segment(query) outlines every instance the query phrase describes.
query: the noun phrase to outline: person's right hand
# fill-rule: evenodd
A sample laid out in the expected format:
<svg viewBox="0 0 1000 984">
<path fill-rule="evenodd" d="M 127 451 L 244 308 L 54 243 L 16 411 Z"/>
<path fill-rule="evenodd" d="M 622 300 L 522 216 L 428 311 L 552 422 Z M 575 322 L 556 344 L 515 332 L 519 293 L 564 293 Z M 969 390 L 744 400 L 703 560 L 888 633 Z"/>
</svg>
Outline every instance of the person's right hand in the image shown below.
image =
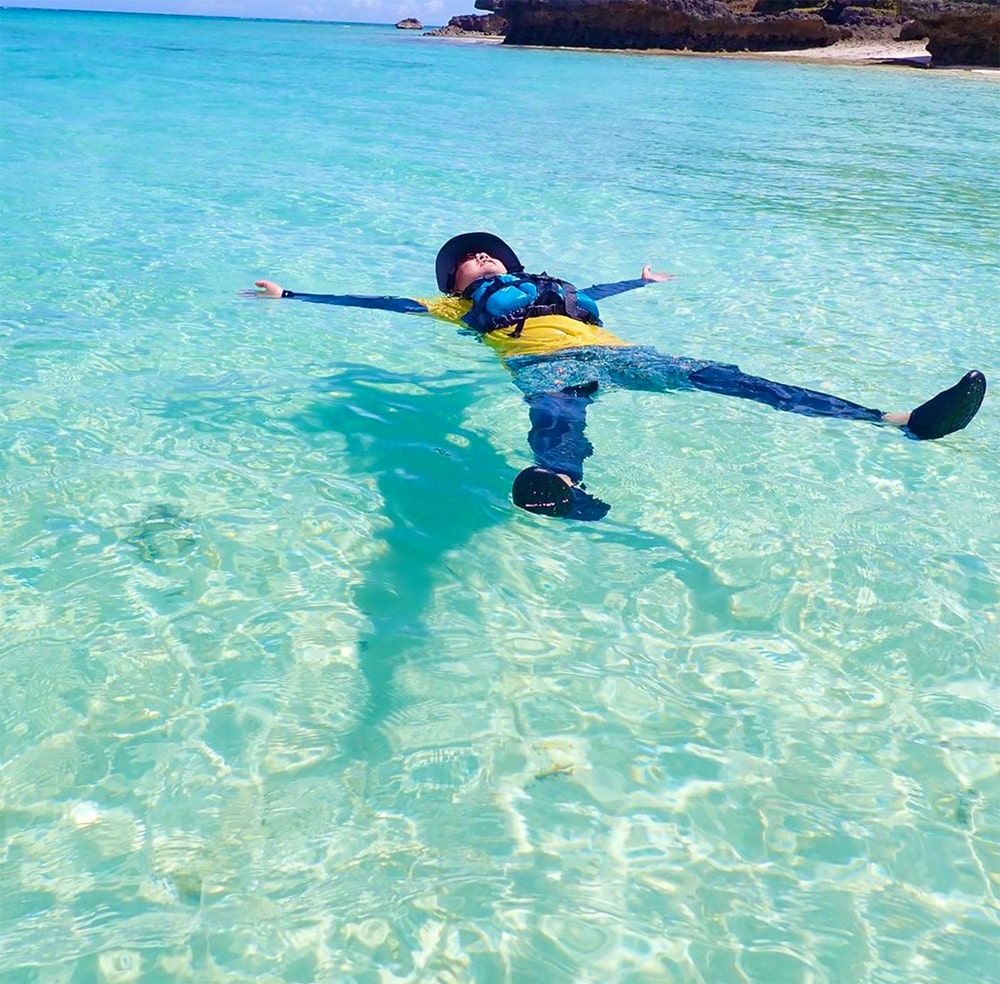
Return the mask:
<svg viewBox="0 0 1000 984">
<path fill-rule="evenodd" d="M 259 280 L 254 282 L 258 290 L 247 289 L 240 292 L 240 296 L 251 298 L 281 298 L 283 289 L 280 285 L 272 281 L 266 280 Z"/>
</svg>

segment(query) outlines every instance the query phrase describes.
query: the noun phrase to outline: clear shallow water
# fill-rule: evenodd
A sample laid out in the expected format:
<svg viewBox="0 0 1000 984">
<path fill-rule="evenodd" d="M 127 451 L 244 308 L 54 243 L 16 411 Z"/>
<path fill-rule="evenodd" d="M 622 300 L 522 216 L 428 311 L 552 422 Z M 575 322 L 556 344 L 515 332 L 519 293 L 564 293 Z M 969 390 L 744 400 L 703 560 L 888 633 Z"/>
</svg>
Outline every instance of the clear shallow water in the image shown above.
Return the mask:
<svg viewBox="0 0 1000 984">
<path fill-rule="evenodd" d="M 635 275 L 644 261 L 678 273 L 670 284 L 604 302 L 605 322 L 626 338 L 894 408 L 912 407 L 975 365 L 997 378 L 997 85 L 982 76 L 820 65 L 524 51 L 441 43 L 381 28 L 4 11 L 0 369 L 0 979 L 15 981 L 240 980 L 926 982 L 992 979 L 1000 939 L 999 426 L 992 395 L 972 428 L 927 446 L 869 427 L 796 418 L 706 394 L 606 394 L 591 411 L 588 485 L 615 506 L 599 526 L 549 524 L 511 511 L 508 483 L 527 462 L 525 408 L 488 350 L 431 322 L 386 314 L 240 301 L 235 292 L 263 274 L 300 289 L 427 295 L 436 246 L 464 228 L 496 228 L 535 266 L 583 283 Z"/>
</svg>

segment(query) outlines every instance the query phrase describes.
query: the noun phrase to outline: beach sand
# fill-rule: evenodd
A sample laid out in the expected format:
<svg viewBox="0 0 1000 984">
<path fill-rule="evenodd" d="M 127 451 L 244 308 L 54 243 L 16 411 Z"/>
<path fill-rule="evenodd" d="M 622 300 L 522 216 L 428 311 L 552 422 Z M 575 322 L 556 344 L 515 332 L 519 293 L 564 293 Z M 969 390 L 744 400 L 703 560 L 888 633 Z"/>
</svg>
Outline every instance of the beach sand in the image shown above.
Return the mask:
<svg viewBox="0 0 1000 984">
<path fill-rule="evenodd" d="M 780 51 L 742 52 L 701 52 L 658 49 L 630 50 L 624 53 L 640 55 L 655 55 L 702 56 L 757 59 L 784 59 L 849 63 L 868 65 L 897 65 L 903 67 L 929 68 L 931 59 L 924 40 L 909 41 L 875 40 L 855 40 L 851 39 L 828 46 Z M 472 43 L 499 44 L 503 42 L 503 35 L 469 35 L 462 36 L 446 36 L 444 40 Z M 980 67 L 940 66 L 934 70 L 977 71 L 1000 78 L 1000 70 Z M 590 51 L 599 49 L 567 49 Z"/>
<path fill-rule="evenodd" d="M 985 74 L 1000 80 L 1000 70 L 978 66 L 961 66 L 957 65 L 931 66 L 931 54 L 927 50 L 925 40 L 905 41 L 881 40 L 847 40 L 825 47 L 779 51 L 741 53 L 735 57 L 751 57 L 773 59 L 789 59 L 846 63 L 924 68 L 932 68 L 936 71 L 967 71 Z"/>
<path fill-rule="evenodd" d="M 772 58 L 804 58 L 812 60 L 830 60 L 852 62 L 909 64 L 917 66 L 927 66 L 930 62 L 930 55 L 923 40 L 901 42 L 889 41 L 877 42 L 848 40 L 824 47 L 753 53 L 746 54 Z"/>
</svg>

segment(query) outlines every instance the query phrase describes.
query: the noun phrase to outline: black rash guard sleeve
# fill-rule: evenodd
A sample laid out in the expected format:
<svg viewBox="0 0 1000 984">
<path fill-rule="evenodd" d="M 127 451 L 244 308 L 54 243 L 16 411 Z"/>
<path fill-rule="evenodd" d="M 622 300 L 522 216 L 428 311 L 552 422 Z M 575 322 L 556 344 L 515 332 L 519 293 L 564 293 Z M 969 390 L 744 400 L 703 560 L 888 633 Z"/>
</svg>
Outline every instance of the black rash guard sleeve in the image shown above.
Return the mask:
<svg viewBox="0 0 1000 984">
<path fill-rule="evenodd" d="M 427 307 L 422 303 L 413 299 L 400 297 L 382 296 L 330 295 L 305 293 L 287 290 L 282 291 L 282 298 L 298 299 L 307 302 L 340 306 L 382 310 L 399 313 L 427 313 Z"/>
<path fill-rule="evenodd" d="M 579 291 L 579 293 L 587 296 L 596 301 L 628 291 L 646 286 L 657 281 L 640 279 L 636 279 L 604 284 L 596 284 Z"/>
</svg>

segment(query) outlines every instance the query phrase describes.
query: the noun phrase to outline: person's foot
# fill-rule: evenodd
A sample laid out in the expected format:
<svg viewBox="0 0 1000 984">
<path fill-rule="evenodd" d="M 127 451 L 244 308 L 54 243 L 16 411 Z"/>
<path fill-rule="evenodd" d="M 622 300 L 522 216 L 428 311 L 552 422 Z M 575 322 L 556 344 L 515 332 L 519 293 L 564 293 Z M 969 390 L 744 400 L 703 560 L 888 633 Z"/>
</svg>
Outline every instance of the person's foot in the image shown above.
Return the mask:
<svg viewBox="0 0 1000 984">
<path fill-rule="evenodd" d="M 586 492 L 582 485 L 575 487 L 569 477 L 534 465 L 520 472 L 513 483 L 512 496 L 514 504 L 533 514 L 577 519 L 584 521 L 595 521 L 604 517 L 611 510 L 609 505 Z"/>
<path fill-rule="evenodd" d="M 954 386 L 938 394 L 912 411 L 902 423 L 906 430 L 914 437 L 921 440 L 937 439 L 965 428 L 975 416 L 983 401 L 986 390 L 986 379 L 982 372 L 974 370 L 969 372 Z M 891 415 L 886 415 L 889 422 L 894 422 Z"/>
</svg>

